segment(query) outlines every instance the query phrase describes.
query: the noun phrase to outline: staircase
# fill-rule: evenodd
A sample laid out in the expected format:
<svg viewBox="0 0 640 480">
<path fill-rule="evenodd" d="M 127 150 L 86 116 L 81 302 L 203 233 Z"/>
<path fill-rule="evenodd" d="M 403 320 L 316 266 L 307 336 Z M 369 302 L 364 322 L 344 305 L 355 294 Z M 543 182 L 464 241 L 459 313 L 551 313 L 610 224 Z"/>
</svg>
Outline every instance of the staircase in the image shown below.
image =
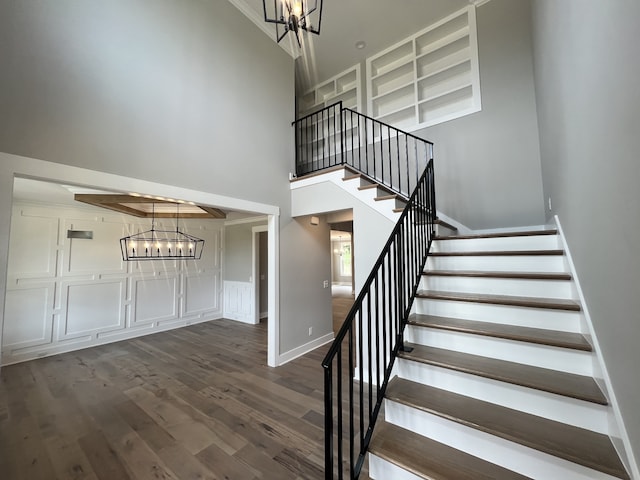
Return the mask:
<svg viewBox="0 0 640 480">
<path fill-rule="evenodd" d="M 386 390 L 383 413 L 377 423 L 369 450 L 369 473 L 372 479 L 559 479 L 630 479 L 609 438 L 610 407 L 605 393 L 594 378 L 595 359 L 576 290 L 556 230 L 539 230 L 480 236 L 435 237 L 405 334 L 406 351 L 398 354 L 393 377 Z"/>
</svg>

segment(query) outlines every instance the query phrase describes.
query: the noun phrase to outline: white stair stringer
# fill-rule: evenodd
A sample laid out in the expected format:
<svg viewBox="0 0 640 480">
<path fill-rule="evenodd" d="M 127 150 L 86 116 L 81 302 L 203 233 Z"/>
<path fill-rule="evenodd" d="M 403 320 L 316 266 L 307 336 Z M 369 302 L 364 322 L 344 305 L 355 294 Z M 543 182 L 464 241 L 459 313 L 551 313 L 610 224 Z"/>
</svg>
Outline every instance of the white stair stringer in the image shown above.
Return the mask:
<svg viewBox="0 0 640 480">
<path fill-rule="evenodd" d="M 396 200 L 394 199 L 375 201 L 375 198 L 382 195 L 388 195 L 388 193 L 383 193 L 377 188 L 358 190 L 361 185 L 360 177 L 344 181 L 345 169 L 341 168 L 339 169 L 331 170 L 326 173 L 302 178 L 291 183 L 291 190 L 293 191 L 325 182 L 331 183 L 343 190 L 367 205 L 395 223 L 396 223 L 401 214 L 393 211 L 396 207 Z"/>
<path fill-rule="evenodd" d="M 385 420 L 392 423 L 459 450 L 534 479 L 547 480 L 614 480 L 615 477 L 513 442 L 458 423 L 387 399 L 385 403 Z"/>
</svg>

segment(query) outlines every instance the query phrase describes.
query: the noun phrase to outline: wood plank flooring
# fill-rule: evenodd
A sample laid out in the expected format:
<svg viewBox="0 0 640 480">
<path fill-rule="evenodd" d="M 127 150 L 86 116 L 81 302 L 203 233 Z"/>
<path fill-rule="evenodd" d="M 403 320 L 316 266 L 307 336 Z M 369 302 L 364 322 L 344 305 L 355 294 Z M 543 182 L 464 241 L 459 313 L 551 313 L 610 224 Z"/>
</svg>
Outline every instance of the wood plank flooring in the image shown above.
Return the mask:
<svg viewBox="0 0 640 480">
<path fill-rule="evenodd" d="M 142 479 L 223 479 L 242 480 L 265 479 L 323 479 L 323 379 L 320 364 L 328 345 L 281 367 L 266 367 L 266 322 L 256 327 L 222 319 L 184 328 L 6 367 L 0 371 L 0 478 L 8 480 L 69 479 L 111 480 Z"/>
</svg>

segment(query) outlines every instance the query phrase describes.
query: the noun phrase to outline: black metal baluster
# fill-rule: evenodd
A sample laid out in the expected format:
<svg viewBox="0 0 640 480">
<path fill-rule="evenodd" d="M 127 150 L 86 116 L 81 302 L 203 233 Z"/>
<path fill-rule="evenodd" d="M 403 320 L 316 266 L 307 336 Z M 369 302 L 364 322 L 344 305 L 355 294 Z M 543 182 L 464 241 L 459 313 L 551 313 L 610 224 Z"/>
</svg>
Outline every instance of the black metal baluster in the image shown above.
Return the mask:
<svg viewBox="0 0 640 480">
<path fill-rule="evenodd" d="M 332 363 L 324 366 L 325 371 L 324 380 L 325 424 L 325 479 L 330 480 L 333 478 L 333 400 L 332 377 Z"/>
<path fill-rule="evenodd" d="M 354 445 L 354 432 L 355 428 L 354 423 L 354 366 L 353 358 L 354 360 L 353 343 L 353 326 L 350 326 L 348 336 L 348 352 L 349 356 L 348 360 L 349 378 L 349 444 L 350 478 L 355 478 Z"/>
<path fill-rule="evenodd" d="M 342 391 L 342 347 L 338 349 L 336 366 L 337 378 L 336 377 L 337 403 L 336 401 L 337 409 L 337 433 L 338 431 L 337 449 L 338 455 L 337 460 L 339 476 L 338 474 L 339 479 L 343 478 L 343 423 L 342 416 L 343 418 Z"/>
<path fill-rule="evenodd" d="M 359 406 L 360 410 L 359 412 L 360 416 L 359 420 L 360 426 L 359 434 L 360 440 L 360 445 L 359 452 L 361 453 L 365 450 L 364 439 L 364 404 L 365 394 L 363 384 L 364 386 L 364 355 L 363 351 L 364 343 L 363 338 L 364 334 L 363 327 L 363 316 L 362 305 L 360 305 L 360 309 L 358 311 L 358 326 L 359 330 L 358 334 L 359 354 L 359 385 L 360 397 L 359 395 L 360 402 Z"/>
</svg>

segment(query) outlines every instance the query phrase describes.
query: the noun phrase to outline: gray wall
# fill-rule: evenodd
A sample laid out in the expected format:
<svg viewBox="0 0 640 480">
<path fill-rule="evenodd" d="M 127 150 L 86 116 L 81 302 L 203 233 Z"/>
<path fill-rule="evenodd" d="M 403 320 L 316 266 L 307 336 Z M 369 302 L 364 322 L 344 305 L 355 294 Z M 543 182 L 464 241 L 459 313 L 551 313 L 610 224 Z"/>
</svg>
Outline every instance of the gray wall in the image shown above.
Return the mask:
<svg viewBox="0 0 640 480">
<path fill-rule="evenodd" d="M 318 245 L 298 228 L 291 228 L 288 174 L 293 164 L 293 138 L 290 123 L 294 117 L 294 63 L 290 57 L 227 1 L 173 0 L 55 0 L 1 1 L 0 7 L 0 151 L 277 206 L 280 210 L 280 244 L 296 246 L 312 258 Z M 285 249 L 280 256 L 281 307 L 281 353 L 310 341 L 309 335 L 286 327 L 309 309 L 306 303 L 285 293 L 292 282 L 300 289 L 321 284 L 323 271 L 298 269 Z M 0 178 L 0 233 L 9 231 L 11 178 Z M 8 235 L 0 236 L 0 286 L 4 286 Z M 324 324 L 319 323 L 314 332 L 323 330 Z"/>
<path fill-rule="evenodd" d="M 10 153 L 233 196 L 241 192 L 246 199 L 278 204 L 284 202 L 291 147 L 290 122 L 293 116 L 293 61 L 227 1 L 119 0 L 57 0 L 53 2 L 34 0 L 0 2 L 0 55 L 3 67 L 0 76 L 0 150 Z M 250 164 L 253 175 L 246 175 Z"/>
<path fill-rule="evenodd" d="M 533 4 L 535 68 L 544 191 L 546 197 L 552 197 L 553 213 L 558 215 L 566 235 L 601 349 L 636 457 L 640 456 L 640 383 L 638 379 L 640 326 L 640 256 L 637 251 L 640 240 L 640 165 L 638 151 L 638 135 L 640 131 L 640 54 L 638 33 L 640 29 L 640 3 L 635 0 L 604 1 L 598 0 L 536 0 Z"/>
<path fill-rule="evenodd" d="M 332 314 L 331 287 L 330 228 L 324 216 L 320 217 L 319 225 L 310 225 L 310 217 L 304 216 L 293 219 L 283 226 L 283 231 L 280 254 L 283 261 L 287 261 L 295 268 L 291 270 L 287 281 L 281 281 L 280 299 L 281 305 L 297 305 L 298 309 L 297 317 L 285 325 L 281 324 L 280 331 L 281 348 L 286 352 L 298 346 L 294 340 L 306 338 L 306 342 L 332 333 Z M 303 279 L 310 274 L 315 275 L 315 281 L 306 282 Z M 323 283 L 326 279 L 329 283 L 329 288 L 324 288 Z M 309 336 L 309 327 L 313 327 L 313 334 Z"/>
<path fill-rule="evenodd" d="M 253 257 L 253 235 L 252 228 L 256 226 L 265 225 L 263 221 L 262 223 L 247 223 L 236 225 L 226 226 L 224 236 L 224 280 L 230 281 L 249 282 L 254 273 L 252 261 Z"/>
<path fill-rule="evenodd" d="M 267 232 L 262 232 L 258 234 L 259 242 L 259 288 L 259 314 L 265 314 L 268 310 L 268 236 Z"/>
<path fill-rule="evenodd" d="M 536 113 L 531 46 L 530 1 L 493 0 L 477 9 L 480 78 L 482 97 L 482 111 L 414 133 L 435 143 L 435 167 L 438 210 L 472 229 L 483 229 L 544 224 L 544 214 Z"/>
</svg>

